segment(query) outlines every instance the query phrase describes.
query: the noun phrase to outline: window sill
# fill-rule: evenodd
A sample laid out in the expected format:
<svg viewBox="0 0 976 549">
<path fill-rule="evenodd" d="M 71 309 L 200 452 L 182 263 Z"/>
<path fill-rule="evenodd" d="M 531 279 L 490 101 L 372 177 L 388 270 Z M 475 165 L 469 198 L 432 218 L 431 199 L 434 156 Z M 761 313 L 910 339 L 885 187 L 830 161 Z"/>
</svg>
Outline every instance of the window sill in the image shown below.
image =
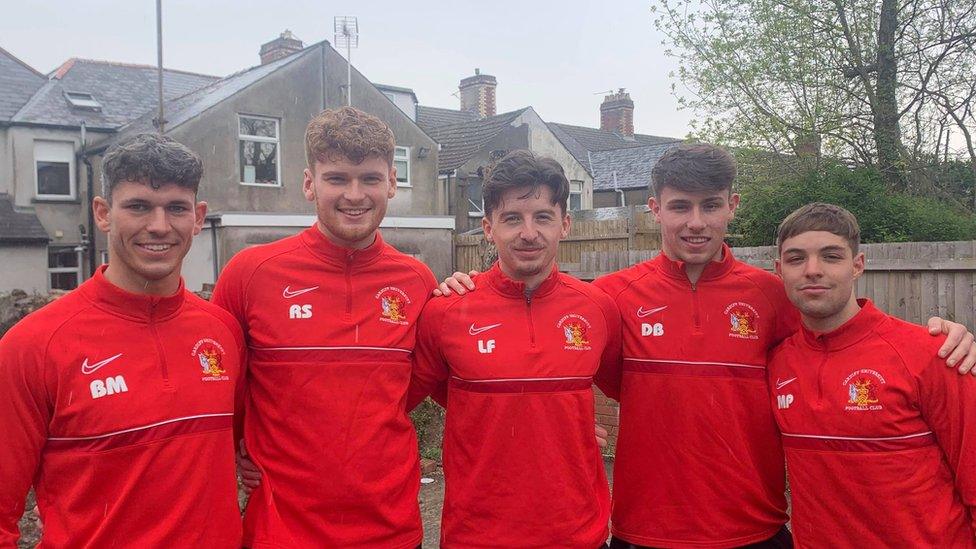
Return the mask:
<svg viewBox="0 0 976 549">
<path fill-rule="evenodd" d="M 44 197 L 34 196 L 30 201 L 35 204 L 39 203 L 48 204 L 80 204 L 81 200 L 76 197 Z"/>
<path fill-rule="evenodd" d="M 413 187 L 412 184 L 408 183 L 404 183 L 398 182 L 397 184 L 397 188 L 411 188 Z"/>
<path fill-rule="evenodd" d="M 264 188 L 281 189 L 283 185 L 279 184 L 252 183 L 242 182 L 238 182 L 242 186 Z"/>
</svg>

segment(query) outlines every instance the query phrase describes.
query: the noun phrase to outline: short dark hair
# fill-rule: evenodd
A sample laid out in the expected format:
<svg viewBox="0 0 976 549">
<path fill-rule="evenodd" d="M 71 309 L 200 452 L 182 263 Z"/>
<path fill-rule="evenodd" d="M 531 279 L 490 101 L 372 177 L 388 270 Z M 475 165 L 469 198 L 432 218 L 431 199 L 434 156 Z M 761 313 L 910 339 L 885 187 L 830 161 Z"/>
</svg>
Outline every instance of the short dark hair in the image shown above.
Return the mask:
<svg viewBox="0 0 976 549">
<path fill-rule="evenodd" d="M 558 205 L 564 215 L 567 210 L 567 202 L 569 195 L 569 183 L 561 165 L 551 158 L 538 156 L 528 150 L 516 150 L 507 154 L 490 169 L 483 183 L 482 190 L 485 216 L 489 216 L 499 205 L 505 192 L 515 188 L 527 188 L 529 194 L 543 185 L 551 190 L 553 205 Z"/>
<path fill-rule="evenodd" d="M 800 234 L 811 231 L 825 231 L 846 239 L 854 256 L 858 253 L 860 236 L 860 230 L 856 217 L 847 210 L 837 205 L 817 202 L 808 204 L 797 209 L 787 216 L 778 227 L 777 236 L 777 242 L 778 252 L 782 252 L 782 246 L 784 241 Z"/>
<path fill-rule="evenodd" d="M 686 192 L 720 191 L 727 190 L 731 193 L 732 185 L 737 173 L 737 165 L 735 159 L 726 149 L 712 144 L 702 143 L 698 144 L 680 144 L 666 151 L 653 167 L 651 177 L 651 190 L 656 197 L 660 197 L 662 190 L 667 187 Z"/>
<path fill-rule="evenodd" d="M 115 145 L 105 156 L 102 162 L 102 194 L 106 200 L 111 201 L 112 192 L 117 184 L 124 181 L 146 183 L 155 189 L 164 184 L 174 184 L 197 193 L 202 173 L 202 163 L 199 157 L 187 147 L 169 137 L 153 133 L 142 133 Z"/>
</svg>

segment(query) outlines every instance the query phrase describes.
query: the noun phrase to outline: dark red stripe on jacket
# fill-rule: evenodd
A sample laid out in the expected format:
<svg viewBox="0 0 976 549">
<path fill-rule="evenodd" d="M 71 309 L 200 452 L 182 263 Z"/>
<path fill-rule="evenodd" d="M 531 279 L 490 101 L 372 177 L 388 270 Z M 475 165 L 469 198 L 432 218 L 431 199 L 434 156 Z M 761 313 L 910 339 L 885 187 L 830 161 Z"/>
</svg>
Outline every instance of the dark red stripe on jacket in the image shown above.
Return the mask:
<svg viewBox="0 0 976 549">
<path fill-rule="evenodd" d="M 880 452 L 905 450 L 930 446 L 936 444 L 934 435 L 930 433 L 923 435 L 907 438 L 882 440 L 876 439 L 859 439 L 855 440 L 842 438 L 815 438 L 783 434 L 783 448 L 794 449 L 860 452 L 867 452 L 876 451 Z"/>
<path fill-rule="evenodd" d="M 232 416 L 228 415 L 187 418 L 177 419 L 167 423 L 143 428 L 138 428 L 125 432 L 100 436 L 96 438 L 58 438 L 48 439 L 46 450 L 51 451 L 104 451 L 144 443 L 157 441 L 174 437 L 211 431 L 223 430 L 232 428 Z"/>
<path fill-rule="evenodd" d="M 573 391 L 589 389 L 593 383 L 591 378 L 575 379 L 533 379 L 489 380 L 473 381 L 456 378 L 451 378 L 450 383 L 453 388 L 472 392 L 489 393 L 536 393 Z"/>
<path fill-rule="evenodd" d="M 765 379 L 765 368 L 760 366 L 742 365 L 734 365 L 719 363 L 693 363 L 657 361 L 651 362 L 644 360 L 629 358 L 624 358 L 624 371 L 635 373 L 648 373 L 674 375 L 685 375 L 711 377 L 728 377 L 754 379 Z"/>
</svg>

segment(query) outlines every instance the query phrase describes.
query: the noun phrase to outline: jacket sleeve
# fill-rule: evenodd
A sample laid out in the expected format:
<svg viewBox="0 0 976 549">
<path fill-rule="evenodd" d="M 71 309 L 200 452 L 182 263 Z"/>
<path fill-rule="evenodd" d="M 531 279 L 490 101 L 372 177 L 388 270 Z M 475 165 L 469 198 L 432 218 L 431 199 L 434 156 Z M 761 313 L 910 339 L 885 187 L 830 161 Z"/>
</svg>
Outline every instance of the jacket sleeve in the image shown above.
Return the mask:
<svg viewBox="0 0 976 549">
<path fill-rule="evenodd" d="M 240 357 L 240 371 L 235 386 L 234 433 L 235 447 L 243 437 L 243 418 L 245 409 L 247 368 L 248 364 L 246 323 L 248 318 L 246 314 L 242 263 L 233 259 L 225 268 L 218 279 L 211 298 L 211 302 L 227 312 L 232 319 L 225 321 L 239 343 Z"/>
<path fill-rule="evenodd" d="M 52 410 L 44 367 L 44 343 L 22 325 L 13 327 L 0 341 L 0 434 L 4 442 L 0 445 L 0 548 L 16 547 L 19 536 L 18 522 L 24 511 L 25 499 L 39 464 L 42 450 L 48 435 L 47 428 L 52 416 Z"/>
<path fill-rule="evenodd" d="M 622 319 L 618 308 L 609 296 L 600 295 L 600 305 L 606 320 L 607 338 L 606 346 L 601 356 L 601 361 L 599 369 L 594 377 L 594 381 L 598 388 L 607 396 L 619 402 L 620 396 L 620 388 L 622 373 Z"/>
<path fill-rule="evenodd" d="M 418 319 L 416 342 L 413 355 L 413 366 L 410 386 L 407 399 L 407 411 L 413 410 L 427 395 L 432 395 L 439 404 L 446 406 L 446 385 L 449 370 L 447 362 L 441 352 L 441 328 L 444 309 L 438 301 L 430 300 Z M 441 301 L 447 298 L 434 298 Z"/>
<path fill-rule="evenodd" d="M 966 508 L 976 529 L 976 379 L 968 375 L 959 375 L 955 369 L 945 367 L 944 360 L 935 356 L 936 346 L 931 346 L 932 353 L 928 364 L 916 377 L 919 393 L 919 404 L 922 415 L 934 434 L 954 475 L 955 488 Z"/>
</svg>

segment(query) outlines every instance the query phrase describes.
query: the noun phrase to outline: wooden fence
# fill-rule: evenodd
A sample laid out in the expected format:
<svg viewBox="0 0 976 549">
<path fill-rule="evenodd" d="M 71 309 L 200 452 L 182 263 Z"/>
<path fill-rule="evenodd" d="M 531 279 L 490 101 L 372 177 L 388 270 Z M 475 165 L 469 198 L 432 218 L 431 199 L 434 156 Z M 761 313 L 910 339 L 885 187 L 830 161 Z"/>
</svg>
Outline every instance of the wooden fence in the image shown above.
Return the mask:
<svg viewBox="0 0 976 549">
<path fill-rule="evenodd" d="M 962 323 L 972 330 L 976 327 L 976 241 L 865 244 L 861 246 L 867 258 L 865 274 L 858 280 L 857 295 L 872 299 L 879 308 L 893 315 L 915 323 L 922 323 L 931 316 L 939 316 Z M 659 229 L 643 205 L 621 208 L 609 208 L 572 213 L 574 218 L 570 236 L 560 244 L 558 259 L 561 269 L 583 280 L 590 280 L 648 259 L 657 255 L 661 240 Z M 460 235 L 455 237 L 455 264 L 458 270 L 484 269 L 494 258 L 482 235 Z M 774 247 L 744 247 L 732 249 L 735 257 L 771 272 L 776 251 Z"/>
</svg>

